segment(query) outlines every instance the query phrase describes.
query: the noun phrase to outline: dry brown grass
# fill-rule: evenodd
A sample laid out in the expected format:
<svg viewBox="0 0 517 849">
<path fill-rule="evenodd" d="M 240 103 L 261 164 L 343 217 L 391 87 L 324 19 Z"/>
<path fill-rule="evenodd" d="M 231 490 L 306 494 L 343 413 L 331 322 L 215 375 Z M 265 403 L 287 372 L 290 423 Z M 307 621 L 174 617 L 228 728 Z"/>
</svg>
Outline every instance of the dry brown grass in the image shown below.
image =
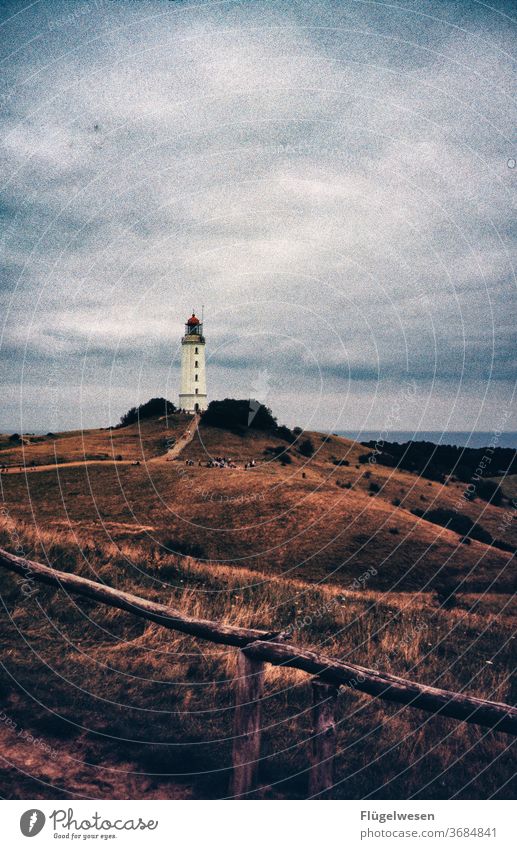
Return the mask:
<svg viewBox="0 0 517 849">
<path fill-rule="evenodd" d="M 292 640 L 355 662 L 447 688 L 514 703 L 511 681 L 515 612 L 511 607 L 511 555 L 478 542 L 462 545 L 457 534 L 417 518 L 410 511 L 417 506 L 450 506 L 461 496 L 462 485 L 441 486 L 405 472 L 358 463 L 362 448 L 346 440 L 311 435 L 318 453 L 309 461 L 293 447 L 286 467 L 265 451 L 280 441 L 253 432 L 241 437 L 207 427 L 173 464 L 153 460 L 164 452 L 164 422 L 150 422 L 142 444 L 132 429 L 92 433 L 89 452 L 117 437 L 116 454 L 152 459 L 137 466 L 108 464 L 4 475 L 0 479 L 7 516 L 3 518 L 0 544 L 56 566 L 212 618 L 254 627 L 293 627 Z M 4 708 L 21 726 L 39 731 L 60 753 L 52 768 L 34 759 L 31 780 L 20 775 L 29 754 L 10 743 L 15 767 L 4 767 L 4 794 L 34 798 L 72 793 L 97 796 L 223 796 L 227 793 L 232 711 L 231 681 L 236 652 L 189 639 L 121 613 L 41 587 L 35 596 L 25 599 L 15 578 L 2 575 L 4 615 Z M 343 695 L 335 797 L 394 797 L 505 796 L 511 769 L 509 737 L 379 702 L 350 691 Z M 306 792 L 310 691 L 307 676 L 297 671 L 269 668 L 264 709 L 264 760 L 261 766 L 263 796 L 302 798 Z M 431 588 L 438 574 L 462 582 L 451 608 L 441 609 Z M 505 509 L 474 501 L 463 509 L 492 532 Z M 255 457 L 257 469 L 209 469 L 200 465 L 209 454 L 231 456 L 241 464 Z M 85 455 L 81 434 L 60 438 L 65 459 Z M 45 459 L 43 441 L 23 448 L 28 458 Z M 104 765 L 100 771 L 77 770 L 74 758 Z M 371 481 L 380 485 L 380 493 L 369 494 Z M 345 457 L 348 467 L 333 464 Z"/>
<path fill-rule="evenodd" d="M 33 598 L 24 599 L 16 578 L 4 575 L 4 708 L 20 725 L 40 733 L 59 754 L 54 762 L 51 791 L 43 786 L 44 770 L 35 762 L 29 791 L 36 796 L 56 796 L 55 786 L 80 795 L 223 796 L 227 791 L 231 728 L 231 682 L 236 652 L 173 633 L 125 614 L 41 587 Z M 440 610 L 431 594 L 383 593 L 374 590 L 350 591 L 272 576 L 247 569 L 201 563 L 128 542 L 90 545 L 87 537 L 16 528 L 26 553 L 55 565 L 175 605 L 191 613 L 249 626 L 270 627 L 294 625 L 292 640 L 357 663 L 493 699 L 512 701 L 510 681 L 512 662 L 511 637 L 516 625 L 504 594 L 463 596 L 459 608 Z M 510 774 L 509 737 L 403 708 L 398 708 L 349 691 L 343 695 L 335 797 L 398 797 L 487 796 L 498 791 Z M 305 795 L 309 724 L 310 686 L 304 673 L 270 667 L 267 672 L 264 723 L 263 795 L 296 797 Z M 108 765 L 95 780 L 90 774 L 84 789 L 76 769 L 69 768 L 74 757 Z M 28 793 L 27 780 L 6 768 L 10 795 Z M 0 544 L 8 548 L 13 526 L 3 528 Z M 114 781 L 111 771 L 119 764 L 127 774 Z M 54 720 L 48 708 L 67 719 Z"/>
<path fill-rule="evenodd" d="M 125 460 L 133 461 L 137 460 L 144 461 L 164 453 L 165 449 L 164 443 L 166 438 L 178 437 L 186 428 L 190 420 L 188 416 L 177 414 L 168 418 L 144 420 L 138 423 L 119 429 L 96 429 L 58 433 L 39 436 L 24 435 L 19 443 L 12 443 L 7 435 L 0 435 L 0 463 L 9 466 L 24 466 L 56 464 L 88 460 L 114 460 L 119 457 Z"/>
<path fill-rule="evenodd" d="M 273 439 L 257 434 L 242 438 L 210 428 L 202 428 L 202 441 L 195 440 L 180 459 L 170 463 L 143 462 L 140 466 L 120 465 L 76 466 L 41 472 L 2 476 L 0 481 L 7 506 L 19 519 L 41 526 L 87 532 L 92 539 L 124 541 L 131 538 L 147 539 L 148 544 L 166 544 L 172 551 L 191 553 L 200 558 L 308 580 L 327 581 L 343 585 L 373 565 L 377 570 L 376 587 L 411 591 L 427 589 L 442 568 L 466 581 L 464 591 L 486 589 L 510 590 L 510 554 L 476 541 L 465 547 L 456 533 L 416 517 L 411 511 L 416 507 L 453 507 L 464 489 L 460 484 L 440 485 L 398 470 L 355 464 L 362 449 L 334 436 L 330 442 L 319 441 L 318 454 L 309 461 L 291 449 L 292 463 L 285 467 L 264 453 Z M 260 464 L 254 470 L 209 469 L 204 466 L 185 467 L 185 458 L 201 463 L 208 445 L 212 455 L 227 454 L 241 463 L 255 456 Z M 461 508 L 495 535 L 505 509 L 476 501 Z M 516 544 L 515 522 L 505 530 L 507 542 Z M 331 460 L 345 456 L 350 460 L 347 467 L 336 467 Z M 373 497 L 368 489 L 373 480 L 382 487 Z"/>
</svg>

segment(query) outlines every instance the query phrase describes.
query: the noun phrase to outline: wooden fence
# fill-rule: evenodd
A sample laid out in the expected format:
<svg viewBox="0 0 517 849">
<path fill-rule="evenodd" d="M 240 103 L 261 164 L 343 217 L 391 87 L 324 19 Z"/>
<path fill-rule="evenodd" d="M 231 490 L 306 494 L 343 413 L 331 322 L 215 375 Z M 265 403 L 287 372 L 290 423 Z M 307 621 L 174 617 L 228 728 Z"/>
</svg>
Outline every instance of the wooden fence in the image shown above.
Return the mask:
<svg viewBox="0 0 517 849">
<path fill-rule="evenodd" d="M 232 795 L 242 797 L 254 791 L 258 784 L 258 767 L 260 759 L 260 713 L 265 663 L 293 667 L 312 674 L 313 706 L 312 712 L 313 726 L 309 787 L 309 796 L 321 795 L 333 785 L 333 762 L 336 746 L 335 730 L 338 688 L 344 685 L 378 698 L 512 734 L 517 734 L 517 708 L 511 706 L 425 685 L 319 654 L 288 643 L 285 634 L 231 626 L 220 622 L 189 617 L 168 606 L 68 573 L 19 557 L 0 548 L 0 566 L 23 577 L 27 581 L 36 581 L 75 593 L 155 622 L 165 627 L 216 643 L 239 648 L 235 686 Z"/>
</svg>

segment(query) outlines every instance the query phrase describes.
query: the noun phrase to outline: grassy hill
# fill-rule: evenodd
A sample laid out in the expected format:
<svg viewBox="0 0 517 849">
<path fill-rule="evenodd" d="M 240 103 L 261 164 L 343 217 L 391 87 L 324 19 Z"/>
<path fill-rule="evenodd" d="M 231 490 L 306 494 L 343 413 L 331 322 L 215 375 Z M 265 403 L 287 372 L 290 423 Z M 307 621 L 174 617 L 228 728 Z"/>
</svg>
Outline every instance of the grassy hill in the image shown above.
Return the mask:
<svg viewBox="0 0 517 849">
<path fill-rule="evenodd" d="M 145 420 L 123 428 L 106 428 L 53 433 L 39 436 L 23 435 L 17 440 L 12 439 L 13 435 L 0 434 L 0 463 L 9 466 L 35 466 L 83 461 L 123 460 L 132 461 L 149 459 L 165 452 L 165 438 L 178 436 L 188 425 L 189 416 L 176 414 L 166 419 L 165 417 Z"/>
<path fill-rule="evenodd" d="M 515 610 L 512 606 L 512 552 L 464 537 L 411 511 L 457 510 L 510 546 L 517 542 L 514 523 L 504 521 L 510 505 L 462 499 L 465 483 L 428 481 L 414 473 L 364 462 L 365 448 L 340 437 L 301 433 L 292 444 L 275 433 L 250 429 L 238 432 L 202 425 L 177 460 L 167 460 L 167 440 L 180 439 L 192 420 L 177 414 L 121 428 L 23 438 L 23 445 L 0 441 L 0 461 L 11 468 L 0 477 L 4 510 L 0 517 L 0 545 L 44 562 L 212 618 L 259 627 L 293 627 L 295 641 L 355 662 L 429 683 L 513 703 L 511 680 Z M 4 709 L 18 727 L 33 731 L 59 754 L 55 759 L 26 744 L 3 722 L 0 733 L 10 763 L 3 766 L 2 793 L 17 798 L 57 798 L 69 795 L 123 798 L 226 796 L 231 742 L 231 679 L 236 653 L 179 635 L 40 586 L 34 597 L 24 598 L 16 579 L 2 573 L 4 669 L 1 683 Z M 512 766 L 507 736 L 396 707 L 350 692 L 342 696 L 343 720 L 339 727 L 338 783 L 333 797 L 415 798 L 505 796 Z M 273 668 L 268 671 L 261 795 L 271 798 L 305 796 L 311 689 L 304 674 Z M 238 468 L 208 467 L 211 457 L 229 456 Z M 29 758 L 31 766 L 26 777 L 20 771 Z"/>
<path fill-rule="evenodd" d="M 463 535 L 416 515 L 413 511 L 457 510 L 511 548 L 517 544 L 515 524 L 504 525 L 505 504 L 496 507 L 482 500 L 464 500 L 465 483 L 438 483 L 398 469 L 364 463 L 365 449 L 343 438 L 312 433 L 301 436 L 292 444 L 271 434 L 249 429 L 244 434 L 203 426 L 175 462 L 166 462 L 166 439 L 177 439 L 189 425 L 188 417 L 177 415 L 166 419 L 151 420 L 119 429 L 60 435 L 54 440 L 38 438 L 34 443 L 0 450 L 0 463 L 23 462 L 27 470 L 22 475 L 10 472 L 1 476 L 4 500 L 18 520 L 54 528 L 84 530 L 101 541 L 107 532 L 113 540 L 138 539 L 176 553 L 194 553 L 198 558 L 343 585 L 370 566 L 376 567 L 375 585 L 380 588 L 429 589 L 439 569 L 464 580 L 466 591 L 491 588 L 510 590 L 509 572 L 504 568 L 512 553 L 473 539 L 465 544 Z M 210 468 L 205 464 L 218 455 L 231 458 L 239 468 Z M 54 452 L 62 467 L 31 470 L 31 464 L 48 465 Z M 310 458 L 302 454 L 299 447 L 309 438 L 315 451 Z M 253 458 L 257 462 L 254 469 L 243 468 Z"/>
</svg>

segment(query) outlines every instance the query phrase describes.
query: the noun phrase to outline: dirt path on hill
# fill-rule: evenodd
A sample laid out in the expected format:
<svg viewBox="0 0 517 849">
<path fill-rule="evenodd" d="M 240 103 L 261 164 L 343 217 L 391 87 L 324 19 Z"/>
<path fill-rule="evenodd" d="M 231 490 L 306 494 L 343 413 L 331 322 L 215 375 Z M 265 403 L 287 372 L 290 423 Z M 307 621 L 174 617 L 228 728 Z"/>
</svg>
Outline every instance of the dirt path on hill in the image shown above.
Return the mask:
<svg viewBox="0 0 517 849">
<path fill-rule="evenodd" d="M 179 457 L 183 450 L 193 439 L 198 427 L 200 415 L 196 414 L 186 430 L 178 439 L 174 445 L 164 454 L 151 458 L 146 461 L 105 459 L 106 460 L 78 460 L 59 463 L 45 464 L 33 466 L 10 466 L 7 470 L 2 471 L 2 475 L 9 476 L 15 474 L 33 474 L 37 472 L 45 472 L 63 468 L 96 465 L 137 465 L 174 460 Z"/>
<path fill-rule="evenodd" d="M 187 445 L 192 441 L 197 431 L 200 419 L 200 414 L 195 414 L 192 419 L 192 421 L 186 430 L 170 449 L 163 455 L 155 457 L 148 461 L 153 463 L 160 462 L 167 462 L 178 458 Z"/>
<path fill-rule="evenodd" d="M 20 466 L 8 467 L 8 471 L 2 471 L 2 475 L 10 476 L 14 474 L 20 474 L 50 471 L 57 469 L 72 467 L 96 465 L 135 465 L 135 460 L 107 460 L 82 460 L 72 461 L 54 464 L 44 464 L 33 466 Z"/>
</svg>

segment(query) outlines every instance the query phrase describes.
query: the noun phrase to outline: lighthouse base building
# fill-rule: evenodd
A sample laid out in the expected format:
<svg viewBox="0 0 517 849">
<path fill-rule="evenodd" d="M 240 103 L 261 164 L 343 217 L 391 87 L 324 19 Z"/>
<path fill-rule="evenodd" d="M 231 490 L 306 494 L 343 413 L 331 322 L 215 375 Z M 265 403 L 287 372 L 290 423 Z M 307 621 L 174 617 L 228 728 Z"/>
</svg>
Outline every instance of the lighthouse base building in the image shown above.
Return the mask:
<svg viewBox="0 0 517 849">
<path fill-rule="evenodd" d="M 193 312 L 185 326 L 185 332 L 182 338 L 181 363 L 181 382 L 179 398 L 179 408 L 190 413 L 203 412 L 207 407 L 206 375 L 205 364 L 205 339 L 203 333 L 203 325 Z"/>
</svg>

